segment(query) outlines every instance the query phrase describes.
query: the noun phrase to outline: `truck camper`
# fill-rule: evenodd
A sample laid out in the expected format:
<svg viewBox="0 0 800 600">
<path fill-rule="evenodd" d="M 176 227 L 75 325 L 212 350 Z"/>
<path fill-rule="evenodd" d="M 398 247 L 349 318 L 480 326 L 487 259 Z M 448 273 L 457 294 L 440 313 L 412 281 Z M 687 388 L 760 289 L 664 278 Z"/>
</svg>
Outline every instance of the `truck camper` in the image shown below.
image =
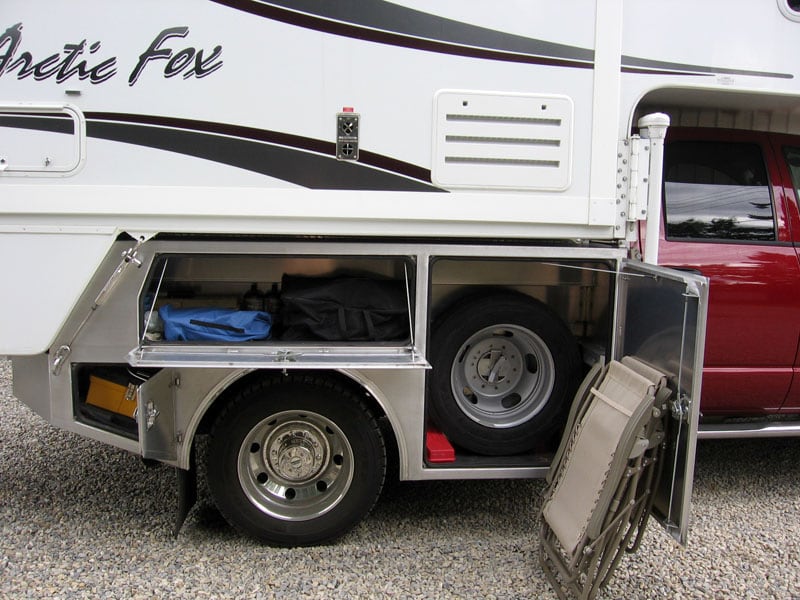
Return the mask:
<svg viewBox="0 0 800 600">
<path fill-rule="evenodd" d="M 800 14 L 793 2 L 764 0 L 758 11 L 729 5 L 726 23 L 708 29 L 717 19 L 715 3 L 634 1 L 509 2 L 502 9 L 484 2 L 309 2 L 302 0 L 177 0 L 173 2 L 6 2 L 0 12 L 0 271 L 0 353 L 12 358 L 15 395 L 55 426 L 177 468 L 181 524 L 193 502 L 196 438 L 209 436 L 206 462 L 210 491 L 224 517 L 243 532 L 275 545 L 322 543 L 345 533 L 371 510 L 392 462 L 402 480 L 542 477 L 547 474 L 581 380 L 592 365 L 634 357 L 664 374 L 671 394 L 663 480 L 651 510 L 680 540 L 685 540 L 702 370 L 707 280 L 696 273 L 658 267 L 664 137 L 671 118 L 708 127 L 797 128 L 798 83 L 789 43 L 798 33 Z M 747 41 L 764 31 L 757 53 Z"/>
</svg>

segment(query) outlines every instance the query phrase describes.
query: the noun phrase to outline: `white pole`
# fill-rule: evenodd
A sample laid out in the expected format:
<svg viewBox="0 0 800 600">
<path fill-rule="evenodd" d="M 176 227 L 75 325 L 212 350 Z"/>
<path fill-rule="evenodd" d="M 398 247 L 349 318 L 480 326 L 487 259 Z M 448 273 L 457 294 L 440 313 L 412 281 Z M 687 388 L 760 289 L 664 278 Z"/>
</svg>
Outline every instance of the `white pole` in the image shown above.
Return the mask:
<svg viewBox="0 0 800 600">
<path fill-rule="evenodd" d="M 641 137 L 650 141 L 650 158 L 648 182 L 647 217 L 645 234 L 644 263 L 658 264 L 659 232 L 661 217 L 661 197 L 663 173 L 664 142 L 670 119 L 668 115 L 661 113 L 654 113 L 642 117 L 638 122 Z"/>
</svg>

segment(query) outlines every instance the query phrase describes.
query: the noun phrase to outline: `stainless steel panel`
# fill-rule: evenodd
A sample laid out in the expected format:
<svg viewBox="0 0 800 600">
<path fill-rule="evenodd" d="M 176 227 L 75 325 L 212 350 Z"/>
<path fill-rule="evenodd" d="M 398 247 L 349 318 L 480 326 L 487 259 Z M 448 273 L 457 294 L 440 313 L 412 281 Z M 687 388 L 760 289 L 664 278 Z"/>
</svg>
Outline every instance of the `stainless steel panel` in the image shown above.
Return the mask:
<svg viewBox="0 0 800 600">
<path fill-rule="evenodd" d="M 181 385 L 178 374 L 169 369 L 164 369 L 156 374 L 146 382 L 140 386 L 137 415 L 139 430 L 139 437 L 144 458 L 154 459 L 175 465 L 177 460 L 176 420 L 175 409 L 175 389 Z"/>
<path fill-rule="evenodd" d="M 690 513 L 690 505 L 698 424 L 708 287 L 707 280 L 700 276 L 661 268 L 633 261 L 623 261 L 618 281 L 617 307 L 613 358 L 632 355 L 667 374 L 670 388 L 673 392 L 668 435 L 662 475 L 656 494 L 652 514 L 676 540 L 683 544 L 687 541 Z"/>
<path fill-rule="evenodd" d="M 51 409 L 48 366 L 47 354 L 30 356 L 12 356 L 13 392 L 16 397 L 44 419 L 50 422 L 51 416 Z"/>
</svg>

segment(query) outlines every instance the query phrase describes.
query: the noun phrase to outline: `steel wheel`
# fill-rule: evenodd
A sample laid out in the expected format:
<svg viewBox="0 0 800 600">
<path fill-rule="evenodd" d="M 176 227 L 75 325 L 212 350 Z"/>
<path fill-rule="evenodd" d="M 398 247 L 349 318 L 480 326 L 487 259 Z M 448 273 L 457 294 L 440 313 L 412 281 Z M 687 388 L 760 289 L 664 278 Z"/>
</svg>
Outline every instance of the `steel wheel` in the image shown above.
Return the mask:
<svg viewBox="0 0 800 600">
<path fill-rule="evenodd" d="M 348 491 L 352 482 L 354 469 L 353 451 L 345 435 L 333 421 L 319 414 L 300 411 L 284 411 L 266 418 L 256 425 L 244 439 L 239 451 L 238 474 L 240 484 L 247 498 L 262 511 L 275 518 L 287 520 L 306 520 L 321 516 L 337 505 Z"/>
<path fill-rule="evenodd" d="M 463 449 L 486 455 L 510 455 L 524 452 L 550 439 L 559 428 L 569 408 L 571 396 L 580 378 L 580 363 L 577 344 L 569 329 L 549 308 L 525 295 L 508 290 L 468 297 L 450 309 L 435 323 L 431 338 L 431 370 L 428 403 L 431 417 L 452 442 Z"/>
<path fill-rule="evenodd" d="M 341 536 L 368 514 L 380 494 L 386 471 L 386 453 L 383 435 L 373 412 L 357 394 L 335 376 L 269 373 L 253 379 L 251 385 L 241 390 L 223 409 L 212 428 L 207 461 L 208 485 L 217 507 L 230 523 L 245 533 L 267 543 L 285 546 L 309 545 L 326 542 Z"/>
<path fill-rule="evenodd" d="M 555 382 L 555 366 L 551 352 L 542 339 L 527 328 L 511 324 L 503 324 L 482 329 L 467 339 L 458 350 L 451 369 L 451 382 L 453 395 L 462 412 L 481 425 L 493 428 L 508 428 L 523 424 L 541 411 L 550 397 Z"/>
</svg>

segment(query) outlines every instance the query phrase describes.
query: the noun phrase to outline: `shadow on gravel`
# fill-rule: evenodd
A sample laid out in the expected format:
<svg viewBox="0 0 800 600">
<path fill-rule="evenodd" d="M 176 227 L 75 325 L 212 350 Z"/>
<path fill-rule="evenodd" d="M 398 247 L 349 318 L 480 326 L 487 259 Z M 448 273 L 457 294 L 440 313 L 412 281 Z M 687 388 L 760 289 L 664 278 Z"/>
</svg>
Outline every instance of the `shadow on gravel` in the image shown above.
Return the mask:
<svg viewBox="0 0 800 600">
<path fill-rule="evenodd" d="M 495 537 L 512 537 L 521 531 L 529 532 L 538 528 L 538 512 L 544 484 L 543 480 L 495 480 L 400 482 L 395 480 L 387 482 L 374 508 L 363 524 L 341 539 L 345 543 L 412 543 L 423 532 L 429 541 L 440 537 L 443 542 L 457 538 L 474 538 L 483 540 Z M 182 535 L 240 537 L 215 507 L 208 491 L 205 472 L 202 467 L 203 447 L 198 450 L 198 500 L 185 523 Z"/>
<path fill-rule="evenodd" d="M 440 537 L 444 540 L 451 537 L 469 538 L 475 536 L 485 539 L 500 537 L 514 537 L 522 531 L 530 531 L 538 526 L 538 513 L 543 482 L 538 480 L 479 480 L 469 481 L 401 482 L 385 490 L 369 519 L 379 527 L 382 535 L 395 540 L 417 536 L 421 530 L 429 537 Z"/>
</svg>

